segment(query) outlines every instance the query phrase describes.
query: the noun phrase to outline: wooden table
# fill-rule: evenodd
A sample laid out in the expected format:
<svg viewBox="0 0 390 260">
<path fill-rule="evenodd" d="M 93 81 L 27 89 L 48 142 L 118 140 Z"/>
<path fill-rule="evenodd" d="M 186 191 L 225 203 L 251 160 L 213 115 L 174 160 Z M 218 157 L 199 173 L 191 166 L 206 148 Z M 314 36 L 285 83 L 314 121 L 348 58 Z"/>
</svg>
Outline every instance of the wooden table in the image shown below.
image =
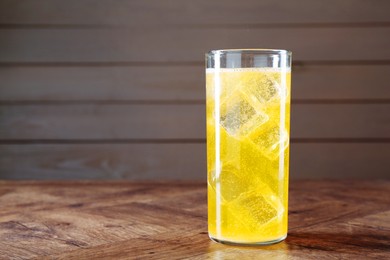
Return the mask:
<svg viewBox="0 0 390 260">
<path fill-rule="evenodd" d="M 292 182 L 290 188 L 289 234 L 287 240 L 275 245 L 259 247 L 237 247 L 222 245 L 210 241 L 207 234 L 206 187 L 205 183 L 173 182 L 134 183 L 128 182 L 32 182 L 0 181 L 0 259 L 20 259 L 36 257 L 40 259 L 90 259 L 103 258 L 150 259 L 181 259 L 185 258 L 202 259 L 339 259 L 347 258 L 362 259 L 377 258 L 381 259 L 390 258 L 390 181 L 344 181 L 306 181 Z"/>
</svg>

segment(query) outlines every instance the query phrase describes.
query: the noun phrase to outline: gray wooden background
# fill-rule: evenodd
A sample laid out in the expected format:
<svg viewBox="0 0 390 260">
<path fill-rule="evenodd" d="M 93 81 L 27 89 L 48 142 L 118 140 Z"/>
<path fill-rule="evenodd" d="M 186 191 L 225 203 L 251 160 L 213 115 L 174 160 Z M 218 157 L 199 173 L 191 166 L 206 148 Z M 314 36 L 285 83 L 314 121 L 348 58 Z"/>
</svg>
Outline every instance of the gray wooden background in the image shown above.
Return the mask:
<svg viewBox="0 0 390 260">
<path fill-rule="evenodd" d="M 292 116 L 291 178 L 390 178 L 390 1 L 384 0 L 298 0 L 294 1 L 254 0 L 165 0 L 0 0 L 0 179 L 196 179 L 206 179 L 204 52 L 217 48 L 280 48 L 292 50 L 294 61 L 292 92 L 293 99 Z"/>
</svg>

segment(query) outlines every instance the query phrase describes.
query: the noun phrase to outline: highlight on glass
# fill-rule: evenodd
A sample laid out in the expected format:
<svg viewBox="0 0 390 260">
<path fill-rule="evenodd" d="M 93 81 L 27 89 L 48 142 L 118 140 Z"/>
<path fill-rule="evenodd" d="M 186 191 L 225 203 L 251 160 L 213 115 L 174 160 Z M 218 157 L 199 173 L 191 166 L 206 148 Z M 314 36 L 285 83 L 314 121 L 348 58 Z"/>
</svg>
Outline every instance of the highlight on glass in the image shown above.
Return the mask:
<svg viewBox="0 0 390 260">
<path fill-rule="evenodd" d="M 289 148 L 291 83 L 291 52 L 284 50 L 254 49 L 233 49 L 231 50 L 213 50 L 206 54 L 206 93 L 207 139 L 208 199 L 208 228 L 210 239 L 221 243 L 255 245 L 276 243 L 285 239 L 287 235 L 289 160 Z"/>
</svg>

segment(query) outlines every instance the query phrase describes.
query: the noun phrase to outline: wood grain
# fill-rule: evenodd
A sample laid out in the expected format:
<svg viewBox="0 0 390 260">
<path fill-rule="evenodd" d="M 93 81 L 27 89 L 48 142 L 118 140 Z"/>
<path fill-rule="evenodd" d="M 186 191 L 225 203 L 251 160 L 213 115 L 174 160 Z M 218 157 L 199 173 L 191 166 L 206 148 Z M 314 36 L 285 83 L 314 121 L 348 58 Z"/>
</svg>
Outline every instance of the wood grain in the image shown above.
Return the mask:
<svg viewBox="0 0 390 260">
<path fill-rule="evenodd" d="M 136 27 L 125 29 L 90 29 L 86 30 L 74 29 L 57 30 L 53 29 L 36 29 L 0 30 L 0 38 L 6 40 L 0 41 L 0 50 L 1 48 L 0 62 L 111 62 L 115 61 L 160 62 L 173 62 L 204 61 L 204 53 L 212 49 L 241 48 L 261 48 L 290 49 L 294 54 L 294 59 L 303 61 L 312 60 L 335 61 L 390 60 L 390 36 L 390 27 L 358 28 L 238 28 L 231 27 L 225 28 L 212 28 L 208 27 L 200 28 L 178 28 L 170 27 L 163 30 L 155 27 L 147 28 Z"/>
<path fill-rule="evenodd" d="M 258 1 L 254 0 L 235 1 L 231 0 L 217 0 L 213 1 L 199 0 L 195 2 L 188 0 L 150 1 L 135 0 L 127 1 L 69 0 L 65 2 L 60 0 L 43 0 L 35 1 L 21 0 L 17 1 L 3 0 L 0 4 L 0 23 L 15 24 L 35 24 L 66 25 L 70 24 L 83 25 L 133 25 L 138 26 L 162 24 L 234 24 L 263 23 L 267 24 L 284 23 L 347 23 L 370 22 L 389 22 L 388 10 L 390 6 L 387 0 L 376 0 L 375 4 L 362 0 L 345 0 L 341 2 L 336 0 L 323 1 L 319 0 L 273 1 L 269 0 Z"/>
<path fill-rule="evenodd" d="M 385 259 L 390 257 L 389 234 L 390 201 L 388 196 L 383 195 L 390 193 L 390 181 L 360 181 L 341 180 L 337 181 L 300 181 L 290 183 L 289 222 L 289 237 L 283 242 L 275 245 L 260 247 L 236 247 L 223 245 L 212 242 L 207 236 L 206 183 L 174 182 L 152 182 L 146 183 L 110 182 L 20 182 L 0 181 L 0 250 L 2 258 L 77 259 L 105 258 L 126 259 L 181 259 L 185 258 L 198 259 L 252 259 L 256 258 L 277 259 L 340 259 L 360 258 L 363 254 L 365 259 Z"/>
<path fill-rule="evenodd" d="M 0 179 L 112 179 L 155 180 L 168 179 L 175 180 L 206 180 L 206 147 L 204 143 L 144 143 L 126 143 L 121 140 L 121 143 L 93 144 L 30 144 L 0 145 Z M 389 179 L 388 163 L 390 159 L 390 143 L 330 143 L 291 143 L 290 174 L 291 179 L 351 178 L 362 179 L 372 178 Z"/>
<path fill-rule="evenodd" d="M 49 66 L 36 67 L 26 66 L 10 67 L 4 66 L 0 68 L 0 73 L 2 80 L 2 85 L 0 89 L 0 101 L 109 101 L 138 100 L 153 101 L 157 100 L 176 101 L 199 101 L 205 98 L 204 65 L 171 65 L 137 66 L 133 65 L 115 66 L 90 66 L 77 66 L 72 67 L 60 66 L 53 67 Z M 312 65 L 303 63 L 302 65 L 295 65 L 293 69 L 293 98 L 309 100 L 370 100 L 374 103 L 376 99 L 390 99 L 390 65 Z"/>
<path fill-rule="evenodd" d="M 56 139 L 128 139 L 204 139 L 206 131 L 205 104 L 185 105 L 168 104 L 162 105 L 147 104 L 143 105 L 131 104 L 103 105 L 80 105 L 71 103 L 65 106 L 49 105 L 13 105 L 0 107 L 0 140 Z M 390 118 L 389 114 L 390 104 L 292 104 L 292 124 L 291 137 L 296 138 L 390 138 Z"/>
</svg>

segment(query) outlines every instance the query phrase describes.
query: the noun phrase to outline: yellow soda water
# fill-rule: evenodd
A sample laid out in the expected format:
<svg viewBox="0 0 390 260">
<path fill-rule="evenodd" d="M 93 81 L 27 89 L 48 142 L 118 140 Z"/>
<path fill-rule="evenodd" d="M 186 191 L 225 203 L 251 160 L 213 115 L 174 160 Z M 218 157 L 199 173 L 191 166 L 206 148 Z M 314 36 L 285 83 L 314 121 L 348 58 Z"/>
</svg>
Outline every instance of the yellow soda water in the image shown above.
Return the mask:
<svg viewBox="0 0 390 260">
<path fill-rule="evenodd" d="M 287 232 L 289 145 L 290 115 L 290 86 L 291 72 L 275 68 L 245 68 L 241 69 L 206 69 L 207 150 L 208 184 L 208 227 L 210 237 L 221 242 L 252 244 L 270 243 L 285 239 Z"/>
</svg>

